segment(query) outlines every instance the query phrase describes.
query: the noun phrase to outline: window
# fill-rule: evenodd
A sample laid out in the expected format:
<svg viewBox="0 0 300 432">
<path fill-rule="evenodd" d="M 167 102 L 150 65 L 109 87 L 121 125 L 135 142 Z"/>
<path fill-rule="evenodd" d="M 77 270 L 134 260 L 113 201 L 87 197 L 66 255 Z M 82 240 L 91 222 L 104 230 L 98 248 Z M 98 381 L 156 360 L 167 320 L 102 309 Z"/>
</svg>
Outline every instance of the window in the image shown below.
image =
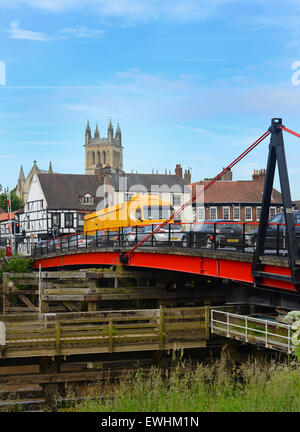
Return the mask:
<svg viewBox="0 0 300 432">
<path fill-rule="evenodd" d="M 210 207 L 210 219 L 217 219 L 217 207 Z"/>
<path fill-rule="evenodd" d="M 203 207 L 198 207 L 197 209 L 198 217 L 198 221 L 206 219 L 205 218 L 205 208 Z"/>
<path fill-rule="evenodd" d="M 65 213 L 65 227 L 68 228 L 73 227 L 73 213 Z"/>
<path fill-rule="evenodd" d="M 223 219 L 230 219 L 230 207 L 226 206 L 226 208 L 224 205 L 223 210 Z"/>
<path fill-rule="evenodd" d="M 271 218 L 275 216 L 276 214 L 276 207 L 270 207 L 269 214 L 269 218 Z"/>
<path fill-rule="evenodd" d="M 78 216 L 78 226 L 83 226 L 84 224 L 84 218 L 85 214 L 81 213 L 79 213 Z"/>
<path fill-rule="evenodd" d="M 248 221 L 252 221 L 252 207 L 245 207 L 245 220 Z"/>
<path fill-rule="evenodd" d="M 150 206 L 144 206 L 143 211 L 145 220 L 158 220 L 162 219 L 164 220 L 170 217 L 171 215 L 171 208 L 167 206 L 159 206 L 154 205 Z"/>
<path fill-rule="evenodd" d="M 259 221 L 260 220 L 261 208 L 262 207 L 258 206 L 256 212 L 256 220 Z"/>
<path fill-rule="evenodd" d="M 60 228 L 60 213 L 53 213 L 51 214 L 52 220 L 52 227 L 55 226 L 59 226 Z"/>
<path fill-rule="evenodd" d="M 233 219 L 236 220 L 240 220 L 240 207 L 234 207 L 233 210 Z"/>
<path fill-rule="evenodd" d="M 177 194 L 175 195 L 174 193 L 173 198 L 173 205 L 176 206 L 180 206 L 181 204 L 181 195 Z"/>
<path fill-rule="evenodd" d="M 94 202 L 94 197 L 89 194 L 88 194 L 84 195 L 84 196 L 80 198 L 80 202 L 83 204 L 93 204 Z"/>
</svg>

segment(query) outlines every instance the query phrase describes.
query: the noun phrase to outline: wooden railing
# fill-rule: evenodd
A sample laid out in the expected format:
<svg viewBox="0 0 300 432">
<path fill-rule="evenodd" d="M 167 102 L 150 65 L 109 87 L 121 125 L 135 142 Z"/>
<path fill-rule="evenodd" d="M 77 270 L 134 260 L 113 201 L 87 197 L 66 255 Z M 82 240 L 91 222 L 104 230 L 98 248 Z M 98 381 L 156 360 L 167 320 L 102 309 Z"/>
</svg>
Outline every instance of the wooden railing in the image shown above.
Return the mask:
<svg viewBox="0 0 300 432">
<path fill-rule="evenodd" d="M 207 307 L 190 307 L 188 308 L 165 308 L 141 310 L 131 310 L 52 314 L 29 314 L 25 316 L 15 315 L 2 315 L 0 319 L 5 332 L 4 341 L 2 337 L 1 357 L 24 357 L 66 355 L 92 353 L 177 349 L 199 347 L 205 347 L 208 334 L 209 320 L 209 315 Z"/>
</svg>

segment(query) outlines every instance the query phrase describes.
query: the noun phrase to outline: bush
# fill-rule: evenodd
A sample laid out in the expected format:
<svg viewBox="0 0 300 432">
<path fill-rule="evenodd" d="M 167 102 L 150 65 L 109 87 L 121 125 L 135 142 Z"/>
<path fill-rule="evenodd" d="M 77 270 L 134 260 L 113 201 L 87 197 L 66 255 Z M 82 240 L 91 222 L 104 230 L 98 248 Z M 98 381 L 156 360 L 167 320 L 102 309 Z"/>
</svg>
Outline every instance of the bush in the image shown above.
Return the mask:
<svg viewBox="0 0 300 432">
<path fill-rule="evenodd" d="M 3 286 L 3 273 L 29 273 L 33 271 L 32 264 L 33 260 L 31 258 L 27 258 L 16 256 L 14 256 L 8 260 L 6 260 L 6 256 L 4 254 L 4 258 L 1 253 L 0 255 L 0 309 L 2 309 Z M 0 251 L 2 253 L 4 251 Z"/>
</svg>

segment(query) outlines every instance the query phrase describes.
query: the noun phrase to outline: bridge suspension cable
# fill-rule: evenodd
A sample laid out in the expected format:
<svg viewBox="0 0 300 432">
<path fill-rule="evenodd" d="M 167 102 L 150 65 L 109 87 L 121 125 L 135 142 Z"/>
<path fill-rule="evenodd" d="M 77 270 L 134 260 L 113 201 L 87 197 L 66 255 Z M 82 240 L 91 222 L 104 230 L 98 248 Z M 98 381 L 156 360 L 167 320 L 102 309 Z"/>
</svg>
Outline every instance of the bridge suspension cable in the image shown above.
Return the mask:
<svg viewBox="0 0 300 432">
<path fill-rule="evenodd" d="M 284 126 L 280 126 L 280 130 L 281 129 L 289 133 L 294 135 L 295 136 L 300 138 L 300 134 L 297 133 L 289 129 Z"/>
<path fill-rule="evenodd" d="M 202 194 L 218 180 L 227 172 L 241 160 L 249 153 L 269 135 L 272 133 L 268 130 L 259 138 L 253 143 L 221 172 L 216 176 L 207 184 L 202 188 L 189 200 L 185 203 L 177 210 L 167 219 L 162 223 L 140 242 L 131 249 L 125 254 L 121 255 L 121 261 L 125 263 L 132 253 L 139 247 L 144 243 L 149 240 L 152 236 L 171 221 L 187 207 L 191 204 Z"/>
</svg>

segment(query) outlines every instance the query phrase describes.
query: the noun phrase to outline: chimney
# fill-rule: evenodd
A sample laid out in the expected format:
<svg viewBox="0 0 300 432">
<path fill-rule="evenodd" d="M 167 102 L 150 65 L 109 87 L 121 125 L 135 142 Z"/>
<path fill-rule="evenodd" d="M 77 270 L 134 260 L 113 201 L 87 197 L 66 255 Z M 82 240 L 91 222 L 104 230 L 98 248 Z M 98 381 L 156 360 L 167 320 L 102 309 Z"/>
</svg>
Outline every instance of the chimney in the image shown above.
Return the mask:
<svg viewBox="0 0 300 432">
<path fill-rule="evenodd" d="M 232 172 L 230 168 L 220 179 L 222 181 L 232 181 Z M 223 166 L 223 170 L 225 169 Z"/>
<path fill-rule="evenodd" d="M 181 164 L 177 164 L 175 170 L 175 172 L 176 176 L 180 178 L 181 180 L 182 178 L 182 169 Z"/>
<path fill-rule="evenodd" d="M 260 169 L 262 170 L 254 170 L 253 174 L 252 175 L 252 181 L 263 183 L 264 183 L 266 175 L 266 170 L 264 169 Z"/>
<path fill-rule="evenodd" d="M 96 166 L 95 171 L 95 175 L 97 175 L 98 179 L 100 184 L 104 184 L 104 169 L 101 163 L 97 163 Z"/>
<path fill-rule="evenodd" d="M 184 184 L 187 185 L 191 184 L 191 174 L 190 169 L 186 170 L 185 169 L 184 178 Z"/>
<path fill-rule="evenodd" d="M 105 174 L 109 174 L 107 175 L 111 174 L 111 170 L 112 172 L 110 164 L 107 164 L 104 169 Z"/>
</svg>

